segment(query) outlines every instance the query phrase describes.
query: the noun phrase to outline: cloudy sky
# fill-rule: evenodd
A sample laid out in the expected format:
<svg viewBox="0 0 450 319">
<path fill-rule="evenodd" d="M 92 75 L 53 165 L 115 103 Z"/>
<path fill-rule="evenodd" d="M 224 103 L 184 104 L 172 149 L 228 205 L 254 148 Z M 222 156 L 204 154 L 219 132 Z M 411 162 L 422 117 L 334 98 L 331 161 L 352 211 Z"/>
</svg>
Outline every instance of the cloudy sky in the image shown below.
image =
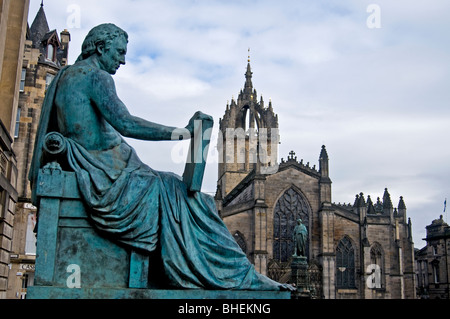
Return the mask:
<svg viewBox="0 0 450 319">
<path fill-rule="evenodd" d="M 322 144 L 326 145 L 330 159 L 330 171 L 334 202 L 353 203 L 356 194 L 362 192 L 376 200 L 388 188 L 395 207 L 401 195 L 405 198 L 408 216 L 412 218 L 415 245 L 418 249 L 424 246 L 425 226 L 444 213 L 444 199 L 450 196 L 450 106 L 450 44 L 447 40 L 450 29 L 450 2 L 446 0 L 413 1 L 395 0 L 343 0 L 339 1 L 261 0 L 45 0 L 44 7 L 51 29 L 68 29 L 72 35 L 69 63 L 73 63 L 80 52 L 81 42 L 92 27 L 105 22 L 115 23 L 129 33 L 127 63 L 115 76 L 118 94 L 132 114 L 167 125 L 184 127 L 194 112 L 200 110 L 213 116 L 216 123 L 223 116 L 227 102 L 237 95 L 244 86 L 248 52 L 250 47 L 254 87 L 267 103 L 272 98 L 274 110 L 279 116 L 281 143 L 279 150 L 280 158 L 294 150 L 300 159 L 317 165 Z M 130 141 L 144 162 L 156 169 L 174 171 L 181 174 L 184 166 L 182 151 L 171 142 L 152 142 Z M 215 193 L 217 178 L 217 160 L 212 153 L 204 182 L 204 192 Z M 38 10 L 41 0 L 31 0 L 29 19 L 30 25 Z"/>
</svg>

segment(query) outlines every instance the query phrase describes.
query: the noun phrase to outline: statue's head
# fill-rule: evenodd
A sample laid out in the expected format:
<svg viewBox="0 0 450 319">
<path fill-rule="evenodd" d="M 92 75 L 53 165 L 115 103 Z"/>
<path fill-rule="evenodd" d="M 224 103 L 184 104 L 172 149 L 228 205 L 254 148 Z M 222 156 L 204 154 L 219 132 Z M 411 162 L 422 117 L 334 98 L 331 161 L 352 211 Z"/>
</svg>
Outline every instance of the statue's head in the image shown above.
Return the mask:
<svg viewBox="0 0 450 319">
<path fill-rule="evenodd" d="M 114 74 L 120 65 L 125 63 L 125 57 L 128 40 L 128 35 L 125 31 L 113 24 L 102 24 L 93 28 L 86 37 L 82 45 L 82 52 L 77 61 L 85 60 L 94 55 L 98 55 L 102 68 L 109 73 Z"/>
<path fill-rule="evenodd" d="M 302 219 L 298 219 L 297 222 L 299 224 L 303 223 L 302 222 Z"/>
</svg>

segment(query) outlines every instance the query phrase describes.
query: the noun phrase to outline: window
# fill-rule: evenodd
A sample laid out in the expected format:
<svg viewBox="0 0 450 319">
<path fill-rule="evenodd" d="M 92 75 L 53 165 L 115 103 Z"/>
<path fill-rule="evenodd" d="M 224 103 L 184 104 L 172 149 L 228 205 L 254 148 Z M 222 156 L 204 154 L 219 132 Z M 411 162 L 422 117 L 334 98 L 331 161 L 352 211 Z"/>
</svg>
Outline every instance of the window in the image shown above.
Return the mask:
<svg viewBox="0 0 450 319">
<path fill-rule="evenodd" d="M 14 137 L 17 138 L 19 137 L 20 125 L 21 108 L 20 106 L 17 111 L 15 127 Z"/>
<path fill-rule="evenodd" d="M 435 284 L 438 284 L 440 282 L 439 269 L 439 262 L 437 261 L 433 261 L 432 263 L 433 275 L 433 279 Z"/>
<path fill-rule="evenodd" d="M 34 232 L 34 231 L 36 224 L 36 213 L 31 211 L 28 215 L 27 226 L 26 234 L 25 253 L 27 255 L 36 255 L 36 236 Z"/>
<path fill-rule="evenodd" d="M 432 247 L 433 251 L 433 255 L 437 255 L 438 253 L 438 249 L 436 245 Z"/>
<path fill-rule="evenodd" d="M 376 271 L 375 278 L 375 283 L 374 287 L 377 288 L 381 288 L 384 286 L 383 277 L 383 269 L 384 267 L 382 250 L 381 246 L 377 243 L 375 243 L 371 249 L 370 253 L 371 263 L 372 265 L 376 265 L 374 268 L 375 273 Z"/>
<path fill-rule="evenodd" d="M 55 48 L 53 44 L 49 44 L 47 47 L 47 60 L 54 61 L 54 58 Z"/>
<path fill-rule="evenodd" d="M 339 243 L 336 249 L 336 288 L 356 288 L 355 283 L 355 254 L 353 246 L 349 238 L 345 236 Z"/>
<path fill-rule="evenodd" d="M 381 266 L 382 260 L 381 262 L 382 254 L 380 248 L 381 247 L 375 246 L 373 247 L 372 248 L 370 253 L 371 257 L 371 263 L 376 265 Z"/>
<path fill-rule="evenodd" d="M 55 76 L 52 74 L 48 73 L 46 76 L 46 81 L 45 90 L 47 90 L 53 80 Z"/>
<path fill-rule="evenodd" d="M 3 189 L 0 188 L 0 218 L 3 218 L 4 216 L 4 193 Z"/>
<path fill-rule="evenodd" d="M 8 170 L 8 159 L 4 153 L 0 151 L 0 170 L 1 174 L 5 175 L 6 177 Z"/>
<path fill-rule="evenodd" d="M 20 92 L 24 92 L 25 88 L 26 72 L 26 68 L 23 68 L 21 73 L 20 88 Z"/>
<path fill-rule="evenodd" d="M 274 220 L 274 236 L 273 255 L 274 259 L 285 263 L 294 252 L 292 237 L 293 229 L 295 226 L 295 219 L 291 213 L 287 214 L 279 211 L 275 213 Z"/>
<path fill-rule="evenodd" d="M 243 235 L 238 231 L 237 231 L 234 236 L 234 238 L 237 243 L 240 247 L 244 253 L 247 253 L 246 243 Z"/>
<path fill-rule="evenodd" d="M 282 262 L 286 262 L 294 253 L 293 233 L 297 219 L 301 218 L 309 233 L 309 226 L 310 206 L 306 199 L 292 188 L 287 191 L 284 194 L 277 203 L 274 212 L 274 231 L 273 254 L 273 259 Z M 306 250 L 308 258 L 309 255 L 309 241 L 307 241 Z"/>
<path fill-rule="evenodd" d="M 28 274 L 24 274 L 22 278 L 22 289 L 27 289 L 28 287 L 28 282 L 29 276 Z"/>
</svg>

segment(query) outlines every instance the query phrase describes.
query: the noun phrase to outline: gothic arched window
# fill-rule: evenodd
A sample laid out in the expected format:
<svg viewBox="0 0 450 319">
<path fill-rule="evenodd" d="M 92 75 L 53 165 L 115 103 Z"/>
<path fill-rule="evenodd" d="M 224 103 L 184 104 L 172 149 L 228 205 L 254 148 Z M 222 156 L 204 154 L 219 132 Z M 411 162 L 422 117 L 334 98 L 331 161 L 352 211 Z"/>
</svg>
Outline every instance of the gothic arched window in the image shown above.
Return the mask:
<svg viewBox="0 0 450 319">
<path fill-rule="evenodd" d="M 336 250 L 336 288 L 355 288 L 355 253 L 354 248 L 349 238 L 346 236 L 338 243 Z"/>
<path fill-rule="evenodd" d="M 293 231 L 295 227 L 297 219 L 301 218 L 309 233 L 309 217 L 311 209 L 306 199 L 292 188 L 284 193 L 275 206 L 273 223 L 274 227 L 273 255 L 273 259 L 282 262 L 286 262 L 292 256 L 294 252 Z M 307 255 L 309 255 L 309 239 L 307 242 Z"/>
<path fill-rule="evenodd" d="M 235 235 L 234 233 L 234 238 L 236 242 L 240 247 L 244 253 L 247 253 L 247 249 L 245 239 L 243 235 L 238 231 L 236 231 Z"/>
<path fill-rule="evenodd" d="M 379 288 L 385 287 L 384 286 L 384 265 L 382 248 L 380 244 L 376 243 L 371 247 L 370 254 L 370 258 L 373 271 L 376 271 L 375 278 L 376 281 L 374 287 Z M 377 265 L 375 266 L 372 265 Z"/>
<path fill-rule="evenodd" d="M 374 264 L 378 265 L 382 270 L 383 266 L 383 259 L 382 261 L 383 256 L 381 246 L 378 244 L 374 244 L 370 251 L 370 254 L 371 264 Z"/>
</svg>

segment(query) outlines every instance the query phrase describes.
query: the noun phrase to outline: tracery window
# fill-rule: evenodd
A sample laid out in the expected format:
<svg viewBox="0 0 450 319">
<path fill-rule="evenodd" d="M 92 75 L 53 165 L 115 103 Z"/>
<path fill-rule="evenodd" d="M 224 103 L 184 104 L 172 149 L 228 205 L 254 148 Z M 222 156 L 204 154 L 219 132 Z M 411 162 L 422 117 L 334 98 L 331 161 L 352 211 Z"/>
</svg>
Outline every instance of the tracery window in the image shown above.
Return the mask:
<svg viewBox="0 0 450 319">
<path fill-rule="evenodd" d="M 310 206 L 306 199 L 292 188 L 287 190 L 277 203 L 274 212 L 274 219 L 273 223 L 274 227 L 273 259 L 282 262 L 286 262 L 293 255 L 294 251 L 293 232 L 298 218 L 301 218 L 309 233 L 309 226 Z M 309 254 L 309 240 L 307 243 L 307 254 Z"/>
<path fill-rule="evenodd" d="M 238 231 L 236 231 L 235 235 L 234 233 L 234 238 L 236 242 L 240 247 L 244 253 L 247 253 L 247 249 L 245 239 L 243 235 Z"/>
<path fill-rule="evenodd" d="M 371 248 L 370 253 L 371 264 L 374 264 L 380 267 L 381 270 L 383 267 L 383 257 L 382 250 L 379 244 L 376 244 Z"/>
<path fill-rule="evenodd" d="M 349 238 L 346 236 L 338 243 L 336 250 L 336 288 L 355 288 L 355 253 L 354 248 Z"/>
<path fill-rule="evenodd" d="M 384 269 L 383 254 L 382 249 L 380 244 L 376 243 L 372 246 L 372 247 L 370 251 L 370 256 L 371 264 L 378 266 L 373 268 L 376 273 L 376 281 L 377 281 L 375 286 L 373 287 L 380 288 L 384 287 Z"/>
</svg>

